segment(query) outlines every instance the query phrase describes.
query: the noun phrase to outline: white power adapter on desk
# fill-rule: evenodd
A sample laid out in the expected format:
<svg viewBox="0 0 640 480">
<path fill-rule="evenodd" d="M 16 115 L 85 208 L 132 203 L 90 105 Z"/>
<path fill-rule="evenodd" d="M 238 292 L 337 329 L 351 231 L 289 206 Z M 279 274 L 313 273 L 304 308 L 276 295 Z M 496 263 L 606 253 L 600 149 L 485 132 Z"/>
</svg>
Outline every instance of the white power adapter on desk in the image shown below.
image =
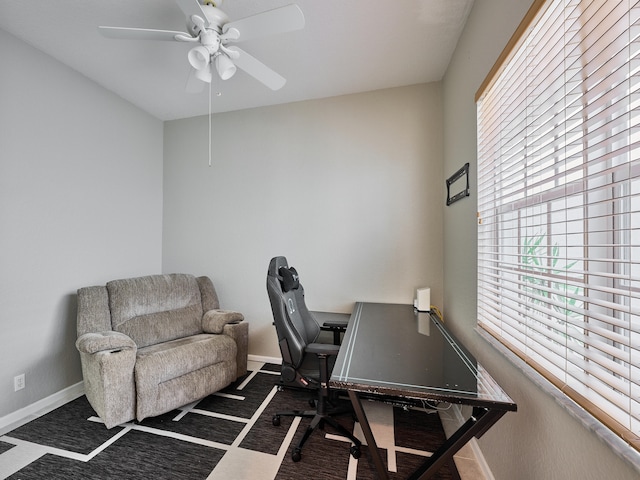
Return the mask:
<svg viewBox="0 0 640 480">
<path fill-rule="evenodd" d="M 416 296 L 414 300 L 414 306 L 418 311 L 423 312 L 429 312 L 431 308 L 430 301 L 430 288 L 418 288 L 416 291 Z"/>
</svg>

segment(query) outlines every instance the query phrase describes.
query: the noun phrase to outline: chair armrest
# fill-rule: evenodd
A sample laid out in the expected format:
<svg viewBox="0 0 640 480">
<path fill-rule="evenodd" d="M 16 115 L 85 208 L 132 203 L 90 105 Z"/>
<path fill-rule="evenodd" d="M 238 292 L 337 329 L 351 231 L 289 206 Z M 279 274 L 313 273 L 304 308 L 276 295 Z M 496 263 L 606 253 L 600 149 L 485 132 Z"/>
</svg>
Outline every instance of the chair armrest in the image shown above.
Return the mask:
<svg viewBox="0 0 640 480">
<path fill-rule="evenodd" d="M 338 354 L 339 350 L 339 345 L 319 343 L 310 343 L 305 348 L 305 352 L 312 353 L 318 355 L 327 355 L 334 356 Z"/>
<path fill-rule="evenodd" d="M 135 342 L 128 336 L 122 333 L 113 331 L 107 331 L 105 332 L 94 332 L 81 335 L 76 342 L 76 347 L 80 353 L 94 354 L 98 352 L 115 352 L 121 350 L 138 350 Z"/>
<path fill-rule="evenodd" d="M 322 331 L 329 331 L 333 332 L 333 343 L 338 346 L 341 342 L 341 334 L 346 331 L 350 317 L 349 314 L 326 312 L 320 312 L 314 311 L 309 313 L 311 313 L 319 324 Z"/>
<path fill-rule="evenodd" d="M 224 326 L 228 324 L 240 323 L 244 320 L 244 316 L 239 312 L 217 309 L 215 310 L 210 310 L 205 313 L 202 320 L 202 325 L 203 331 L 207 333 L 222 334 L 224 329 Z"/>
<path fill-rule="evenodd" d="M 326 312 L 319 312 L 313 311 L 312 314 L 316 319 L 321 326 L 321 329 L 328 330 L 346 330 L 350 318 L 349 314 Z"/>
<path fill-rule="evenodd" d="M 348 326 L 348 322 L 327 321 L 321 324 L 321 329 L 330 330 L 346 330 L 347 326 Z"/>
</svg>

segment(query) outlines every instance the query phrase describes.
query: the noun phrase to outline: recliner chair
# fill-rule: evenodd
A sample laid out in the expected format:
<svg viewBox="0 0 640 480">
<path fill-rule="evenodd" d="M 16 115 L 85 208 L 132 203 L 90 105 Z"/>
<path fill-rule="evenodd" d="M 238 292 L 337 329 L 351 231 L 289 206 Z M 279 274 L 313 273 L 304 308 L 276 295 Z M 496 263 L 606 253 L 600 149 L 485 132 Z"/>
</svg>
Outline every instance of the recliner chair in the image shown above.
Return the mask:
<svg viewBox="0 0 640 480">
<path fill-rule="evenodd" d="M 289 266 L 285 257 L 279 256 L 271 259 L 267 276 L 267 288 L 282 357 L 281 378 L 284 383 L 317 390 L 316 410 L 280 412 L 273 415 L 273 426 L 280 425 L 280 416 L 297 416 L 313 418 L 297 446 L 292 449 L 292 458 L 294 462 L 300 461 L 303 445 L 317 427 L 322 428 L 324 423 L 331 425 L 339 434 L 351 440 L 352 444 L 350 452 L 354 458 L 359 458 L 361 443 L 357 438 L 334 420 L 331 416 L 351 412 L 350 408 L 345 409 L 329 408 L 328 404 L 330 396 L 328 381 L 339 347 L 336 343 L 340 331 L 346 327 L 346 322 L 333 318 L 323 323 L 322 327 L 307 308 L 304 299 L 304 290 L 301 285 L 295 268 Z M 317 343 L 322 328 L 334 331 L 334 343 Z"/>
</svg>

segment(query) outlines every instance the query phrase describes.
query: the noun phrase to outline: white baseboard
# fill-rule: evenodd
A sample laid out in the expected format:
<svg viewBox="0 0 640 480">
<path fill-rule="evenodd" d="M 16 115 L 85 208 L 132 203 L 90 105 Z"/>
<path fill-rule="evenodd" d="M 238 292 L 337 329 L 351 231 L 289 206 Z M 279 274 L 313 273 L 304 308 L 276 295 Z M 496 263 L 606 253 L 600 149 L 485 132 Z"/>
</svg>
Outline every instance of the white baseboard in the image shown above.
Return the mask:
<svg viewBox="0 0 640 480">
<path fill-rule="evenodd" d="M 279 357 L 274 357 L 255 355 L 249 354 L 248 356 L 248 360 L 251 361 L 266 363 L 281 364 L 283 360 Z"/>
<path fill-rule="evenodd" d="M 36 402 L 0 418 L 0 435 L 3 435 L 10 431 L 63 405 L 68 402 L 77 398 L 84 394 L 84 382 L 79 382 Z"/>
<path fill-rule="evenodd" d="M 476 458 L 476 460 L 481 470 L 484 475 L 486 480 L 495 480 L 495 479 L 490 469 L 488 464 L 485 459 L 479 446 L 477 439 L 474 437 L 468 442 Z"/>
<path fill-rule="evenodd" d="M 483 455 L 477 440 L 474 436 L 467 444 L 470 448 L 475 458 L 478 467 L 484 476 L 484 480 L 495 480 L 495 479 Z M 456 429 L 460 427 L 465 421 L 465 419 L 462 413 L 460 405 L 451 404 L 452 409 L 451 413 L 455 416 Z M 447 437 L 450 435 L 447 432 Z"/>
</svg>

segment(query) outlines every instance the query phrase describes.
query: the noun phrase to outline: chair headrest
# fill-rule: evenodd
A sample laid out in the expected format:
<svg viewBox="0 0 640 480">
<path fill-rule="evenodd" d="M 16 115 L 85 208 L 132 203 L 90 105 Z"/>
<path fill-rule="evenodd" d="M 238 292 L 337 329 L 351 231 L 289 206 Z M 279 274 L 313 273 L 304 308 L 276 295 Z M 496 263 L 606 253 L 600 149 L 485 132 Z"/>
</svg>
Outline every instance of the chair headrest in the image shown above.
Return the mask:
<svg viewBox="0 0 640 480">
<path fill-rule="evenodd" d="M 284 293 L 296 289 L 299 287 L 299 277 L 295 268 L 293 267 L 280 267 L 279 274 L 282 278 L 281 282 Z"/>
<path fill-rule="evenodd" d="M 288 263 L 286 257 L 282 256 L 272 258 L 269 264 L 268 271 L 268 276 L 274 277 L 278 277 L 280 268 L 284 267 L 288 269 Z"/>
</svg>

